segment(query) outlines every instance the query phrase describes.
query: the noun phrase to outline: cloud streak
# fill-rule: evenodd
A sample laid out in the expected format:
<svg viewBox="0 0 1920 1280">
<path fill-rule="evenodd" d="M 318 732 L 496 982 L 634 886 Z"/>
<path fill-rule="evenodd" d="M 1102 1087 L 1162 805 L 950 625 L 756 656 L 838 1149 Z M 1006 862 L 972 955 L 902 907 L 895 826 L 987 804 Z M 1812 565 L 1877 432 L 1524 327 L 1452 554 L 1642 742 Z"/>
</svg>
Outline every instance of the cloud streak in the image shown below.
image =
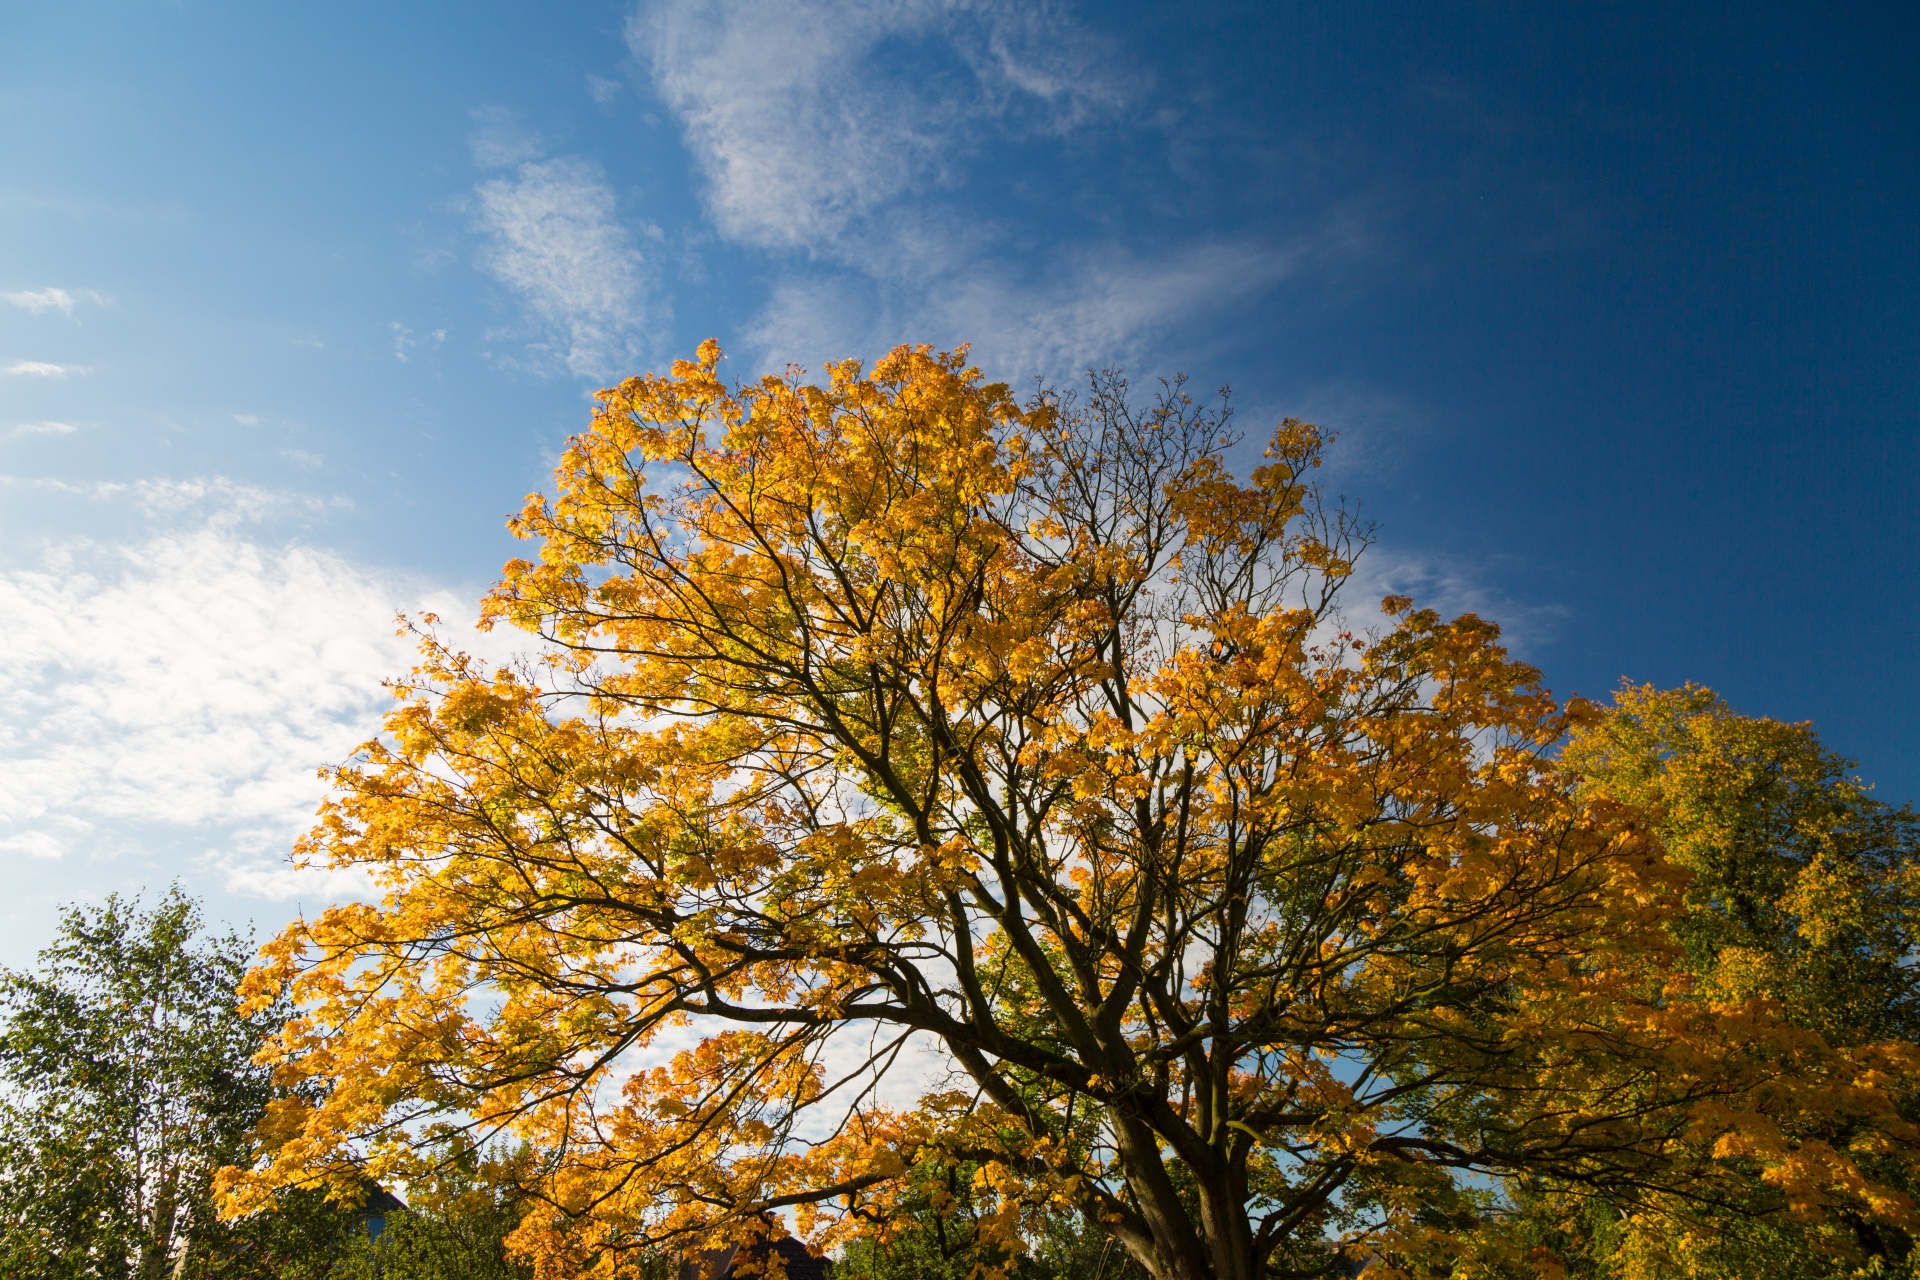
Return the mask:
<svg viewBox="0 0 1920 1280">
<path fill-rule="evenodd" d="M 649 326 L 648 264 L 617 215 L 613 192 L 598 166 L 574 156 L 520 163 L 512 174 L 488 180 L 477 187 L 478 223 L 490 240 L 481 257 L 482 267 L 521 298 L 544 335 L 534 349 L 580 376 L 604 375 L 635 355 Z"/>
<path fill-rule="evenodd" d="M 1088 252 L 1059 276 L 1034 283 L 985 275 L 964 276 L 930 295 L 923 307 L 923 327 L 957 336 L 974 335 L 982 356 L 1015 376 L 1072 372 L 1137 356 L 1142 345 L 1162 336 L 1169 326 L 1208 310 L 1229 305 L 1286 279 L 1309 250 L 1278 248 L 1254 242 L 1216 240 L 1147 256 L 1104 247 Z"/>
<path fill-rule="evenodd" d="M 82 366 L 61 364 L 41 361 L 18 360 L 11 363 L 4 371 L 11 376 L 20 376 L 62 379 L 75 374 L 85 374 L 88 370 Z"/>
<path fill-rule="evenodd" d="M 723 6 L 703 0 L 659 0 L 638 9 L 627 32 L 635 56 L 651 70 L 657 92 L 680 121 L 707 188 L 706 198 L 717 229 L 732 239 L 762 247 L 831 250 L 847 232 L 899 198 L 950 179 L 953 161 L 989 131 L 1059 131 L 1113 110 L 1123 99 L 1086 34 L 1054 16 L 1049 6 L 994 3 L 962 7 L 925 0 L 759 0 Z"/>
<path fill-rule="evenodd" d="M 0 300 L 36 315 L 58 310 L 63 316 L 71 317 L 79 300 L 86 300 L 98 305 L 108 305 L 109 299 L 96 290 L 89 289 L 69 290 L 57 286 L 32 290 L 0 291 Z"/>
<path fill-rule="evenodd" d="M 51 310 L 58 310 L 64 315 L 71 315 L 74 307 L 74 299 L 66 290 L 59 288 L 48 288 L 37 290 L 0 292 L 0 298 L 14 306 L 22 308 L 36 315 Z"/>
<path fill-rule="evenodd" d="M 1004 198 L 1005 174 L 986 174 L 974 162 L 993 147 L 1065 136 L 1109 125 L 1136 110 L 1149 80 L 1090 30 L 1050 4 L 920 0 L 760 0 L 722 5 L 702 0 L 647 0 L 629 23 L 629 45 L 678 121 L 705 186 L 704 201 L 715 230 L 733 241 L 779 255 L 766 303 L 745 332 L 748 347 L 764 366 L 879 352 L 900 341 L 967 342 L 996 377 L 1064 376 L 1087 366 L 1140 359 L 1180 325 L 1273 287 L 1332 244 L 1333 236 L 1176 238 L 1106 222 L 1076 243 L 1056 219 Z M 1068 188 L 1050 195 L 1056 214 L 1086 195 Z"/>
<path fill-rule="evenodd" d="M 1052 270 L 1022 274 L 1003 264 L 973 263 L 915 279 L 870 283 L 840 275 L 791 278 L 781 283 L 745 335 L 750 346 L 768 360 L 794 360 L 813 368 L 849 353 L 874 354 L 905 336 L 946 346 L 970 342 L 974 357 L 995 376 L 1020 381 L 1037 375 L 1051 379 L 1137 358 L 1181 322 L 1235 304 L 1283 281 L 1321 248 L 1312 240 L 1281 248 L 1253 241 L 1211 241 L 1145 255 L 1105 245 L 1077 251 Z"/>
</svg>

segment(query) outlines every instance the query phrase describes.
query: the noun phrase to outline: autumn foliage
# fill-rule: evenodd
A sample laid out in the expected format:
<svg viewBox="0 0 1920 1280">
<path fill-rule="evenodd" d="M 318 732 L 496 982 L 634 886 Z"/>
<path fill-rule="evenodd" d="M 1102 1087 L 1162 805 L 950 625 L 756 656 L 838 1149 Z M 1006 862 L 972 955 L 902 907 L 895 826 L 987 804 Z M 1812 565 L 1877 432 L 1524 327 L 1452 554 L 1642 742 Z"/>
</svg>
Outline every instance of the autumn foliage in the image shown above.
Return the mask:
<svg viewBox="0 0 1920 1280">
<path fill-rule="evenodd" d="M 508 566 L 486 616 L 543 637 L 542 660 L 491 670 L 430 640 L 382 735 L 347 768 L 302 857 L 371 872 L 386 896 L 293 924 L 249 980 L 259 1001 L 289 990 L 303 1011 L 268 1052 L 292 1093 L 264 1127 L 261 1163 L 226 1175 L 231 1213 L 312 1179 L 432 1179 L 421 1138 L 450 1128 L 518 1143 L 501 1169 L 540 1200 L 515 1239 L 546 1276 L 619 1275 L 658 1241 L 686 1248 L 764 1230 L 779 1210 L 817 1247 L 893 1232 L 915 1170 L 963 1168 L 985 1215 L 975 1259 L 988 1276 L 1011 1266 L 1033 1214 L 1075 1213 L 1162 1280 L 1243 1280 L 1328 1267 L 1338 1246 L 1384 1275 L 1440 1263 L 1463 1275 L 1554 1270 L 1557 1254 L 1518 1202 L 1565 1214 L 1597 1201 L 1680 1222 L 1771 1188 L 1795 1219 L 1915 1228 L 1899 1179 L 1917 1135 L 1900 1113 L 1916 1064 L 1900 1039 L 1838 1040 L 1789 1015 L 1781 996 L 1688 958 L 1689 869 L 1666 856 L 1647 797 L 1577 779 L 1555 754 L 1597 711 L 1560 705 L 1479 617 L 1445 619 L 1402 598 L 1340 605 L 1366 531 L 1312 485 L 1324 440 L 1310 424 L 1283 422 L 1248 480 L 1233 476 L 1227 416 L 1170 385 L 1144 406 L 1108 377 L 1079 399 L 1017 399 L 952 355 L 901 347 L 879 362 L 728 387 L 710 343 L 695 361 L 615 387 L 513 526 L 540 554 Z"/>
</svg>

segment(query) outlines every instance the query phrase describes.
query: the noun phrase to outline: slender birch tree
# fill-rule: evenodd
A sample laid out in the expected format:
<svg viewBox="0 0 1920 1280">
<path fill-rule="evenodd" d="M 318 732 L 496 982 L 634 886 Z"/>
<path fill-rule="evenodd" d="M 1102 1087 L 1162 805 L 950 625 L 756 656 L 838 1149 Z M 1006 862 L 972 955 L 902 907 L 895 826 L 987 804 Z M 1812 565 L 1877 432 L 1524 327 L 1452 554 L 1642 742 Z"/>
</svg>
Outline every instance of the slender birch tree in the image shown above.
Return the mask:
<svg viewBox="0 0 1920 1280">
<path fill-rule="evenodd" d="M 110 894 L 99 907 L 75 906 L 63 911 L 54 940 L 30 971 L 0 971 L 0 1274 L 58 1280 L 195 1280 L 216 1276 L 292 1275 L 342 1242 L 358 1220 L 310 1195 L 274 1198 L 275 1212 L 238 1228 L 220 1222 L 214 1210 L 211 1182 L 215 1169 L 246 1156 L 250 1132 L 272 1094 L 271 1072 L 251 1058 L 285 1013 L 279 1006 L 240 1015 L 234 994 L 254 947 L 236 934 L 212 935 L 203 928 L 197 904 L 176 886 L 150 906 Z"/>
</svg>

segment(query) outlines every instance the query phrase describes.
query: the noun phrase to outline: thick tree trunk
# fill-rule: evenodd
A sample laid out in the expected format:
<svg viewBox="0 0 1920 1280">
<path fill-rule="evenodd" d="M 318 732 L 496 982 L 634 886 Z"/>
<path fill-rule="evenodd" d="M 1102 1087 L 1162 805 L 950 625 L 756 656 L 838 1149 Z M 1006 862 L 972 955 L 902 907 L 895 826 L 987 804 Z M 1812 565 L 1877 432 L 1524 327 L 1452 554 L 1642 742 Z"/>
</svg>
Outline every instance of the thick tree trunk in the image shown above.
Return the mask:
<svg viewBox="0 0 1920 1280">
<path fill-rule="evenodd" d="M 1150 1129 L 1135 1117 L 1119 1113 L 1114 1118 L 1115 1142 L 1127 1182 L 1152 1240 L 1152 1257 L 1136 1257 L 1156 1280 L 1226 1280 L 1214 1274 L 1210 1248 L 1192 1222 L 1161 1157 L 1156 1138 Z"/>
<path fill-rule="evenodd" d="M 1252 1233 L 1242 1200 L 1222 1190 L 1203 1186 L 1200 1193 L 1202 1227 L 1209 1247 L 1214 1280 L 1257 1280 L 1253 1272 Z"/>
</svg>

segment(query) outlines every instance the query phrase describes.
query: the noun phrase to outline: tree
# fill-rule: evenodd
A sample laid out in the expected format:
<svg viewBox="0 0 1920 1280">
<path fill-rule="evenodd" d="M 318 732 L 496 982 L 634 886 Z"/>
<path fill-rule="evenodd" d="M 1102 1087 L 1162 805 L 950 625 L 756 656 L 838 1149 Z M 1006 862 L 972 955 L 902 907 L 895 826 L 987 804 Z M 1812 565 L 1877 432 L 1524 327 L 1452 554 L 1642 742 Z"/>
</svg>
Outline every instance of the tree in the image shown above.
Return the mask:
<svg viewBox="0 0 1920 1280">
<path fill-rule="evenodd" d="M 1578 726 L 1562 755 L 1585 793 L 1625 801 L 1646 811 L 1667 859 L 1689 873 L 1682 906 L 1671 927 L 1702 995 L 1731 1003 L 1766 1000 L 1790 1022 L 1906 1073 L 1897 1083 L 1909 1119 L 1916 1109 L 1910 1045 L 1920 1038 L 1920 975 L 1911 962 L 1920 944 L 1920 817 L 1873 800 L 1848 760 L 1824 748 L 1811 726 L 1740 715 L 1709 689 L 1690 684 L 1680 689 L 1623 686 L 1606 712 Z M 1668 1204 L 1659 1218 L 1579 1210 L 1556 1229 L 1568 1254 L 1585 1259 L 1600 1273 L 1735 1278 L 1763 1274 L 1780 1278 L 1910 1274 L 1913 1242 L 1907 1233 L 1845 1211 L 1811 1218 L 1793 1213 L 1786 1194 L 1752 1170 L 1740 1195 L 1705 1205 Z M 1911 1192 L 1911 1173 L 1838 1118 L 1811 1115 L 1806 1137 L 1854 1153 L 1871 1176 Z"/>
<path fill-rule="evenodd" d="M 357 1233 L 327 1269 L 326 1280 L 526 1280 L 528 1271 L 506 1257 L 505 1239 L 518 1223 L 522 1209 L 510 1190 L 484 1178 L 485 1163 L 478 1153 L 455 1144 L 441 1152 L 435 1177 L 411 1206 L 386 1212 L 379 1234 Z M 667 1280 L 664 1274 L 649 1280 Z"/>
<path fill-rule="evenodd" d="M 1920 941 L 1920 816 L 1876 801 L 1852 771 L 1855 763 L 1824 748 L 1811 726 L 1740 715 L 1709 689 L 1692 684 L 1676 690 L 1624 686 L 1606 713 L 1576 730 L 1563 754 L 1587 793 L 1623 800 L 1648 812 L 1667 859 L 1690 873 L 1682 913 L 1673 928 L 1708 990 L 1732 1001 L 1760 995 L 1779 1004 L 1791 1020 L 1841 1044 L 1920 1040 L 1920 973 L 1909 961 Z"/>
<path fill-rule="evenodd" d="M 695 361 L 617 386 L 513 525 L 541 554 L 509 564 L 485 611 L 546 641 L 544 663 L 489 670 L 429 639 L 383 735 L 348 766 L 302 857 L 371 871 L 387 895 L 289 926 L 247 983 L 254 1000 L 298 999 L 274 1060 L 325 1096 L 279 1103 L 261 1163 L 224 1175 L 233 1212 L 292 1182 L 422 1169 L 412 1136 L 435 1119 L 528 1142 L 535 1210 L 514 1237 L 543 1275 L 615 1274 L 648 1245 L 749 1233 L 782 1208 L 816 1245 L 887 1233 L 927 1167 L 970 1168 L 977 1264 L 993 1275 L 1023 1249 L 1022 1215 L 1055 1207 L 1077 1213 L 1158 1280 L 1246 1280 L 1343 1266 L 1329 1240 L 1386 1265 L 1520 1266 L 1505 1188 L 1532 1177 L 1625 1201 L 1713 1192 L 1720 1148 L 1749 1151 L 1812 1206 L 1907 1223 L 1913 1207 L 1842 1151 L 1800 1143 L 1782 1120 L 1818 1103 L 1903 1154 L 1914 1137 L 1870 1066 L 1752 1002 L 1699 1000 L 1670 929 L 1683 885 L 1629 805 L 1577 790 L 1552 753 L 1573 720 L 1481 618 L 1444 619 L 1391 597 L 1370 631 L 1342 619 L 1338 598 L 1368 531 L 1310 483 L 1324 442 L 1312 425 L 1284 421 L 1247 484 L 1231 476 L 1229 416 L 1170 383 L 1141 408 L 1118 376 L 1096 377 L 1084 402 L 1042 393 L 1023 405 L 953 355 L 901 347 L 872 369 L 837 363 L 824 387 L 791 375 L 728 389 L 710 343 Z M 936 1044 L 952 1074 L 886 1106 L 906 1045 Z"/>
<path fill-rule="evenodd" d="M 969 1280 L 981 1251 L 980 1238 L 994 1229 L 991 1193 L 980 1194 L 978 1165 L 953 1162 L 925 1162 L 910 1173 L 884 1229 L 848 1242 L 833 1267 L 833 1280 Z M 1143 1271 L 1103 1230 L 1092 1229 L 1074 1213 L 1050 1206 L 1030 1207 L 1023 1216 L 1019 1257 L 997 1258 L 1016 1280 L 1145 1280 Z"/>
<path fill-rule="evenodd" d="M 204 936 L 197 904 L 175 887 L 150 909 L 111 894 L 99 908 L 69 907 L 36 970 L 0 975 L 0 1273 L 51 1278 L 189 1277 L 253 1274 L 254 1265 L 322 1252 L 339 1243 L 350 1220 L 308 1196 L 277 1197 L 271 1220 L 227 1227 L 212 1210 L 211 1179 L 216 1168 L 246 1156 L 248 1135 L 272 1092 L 269 1070 L 250 1061 L 265 1036 L 279 1027 L 284 1010 L 270 1006 L 242 1016 L 234 995 L 253 948 L 236 935 Z"/>
</svg>

